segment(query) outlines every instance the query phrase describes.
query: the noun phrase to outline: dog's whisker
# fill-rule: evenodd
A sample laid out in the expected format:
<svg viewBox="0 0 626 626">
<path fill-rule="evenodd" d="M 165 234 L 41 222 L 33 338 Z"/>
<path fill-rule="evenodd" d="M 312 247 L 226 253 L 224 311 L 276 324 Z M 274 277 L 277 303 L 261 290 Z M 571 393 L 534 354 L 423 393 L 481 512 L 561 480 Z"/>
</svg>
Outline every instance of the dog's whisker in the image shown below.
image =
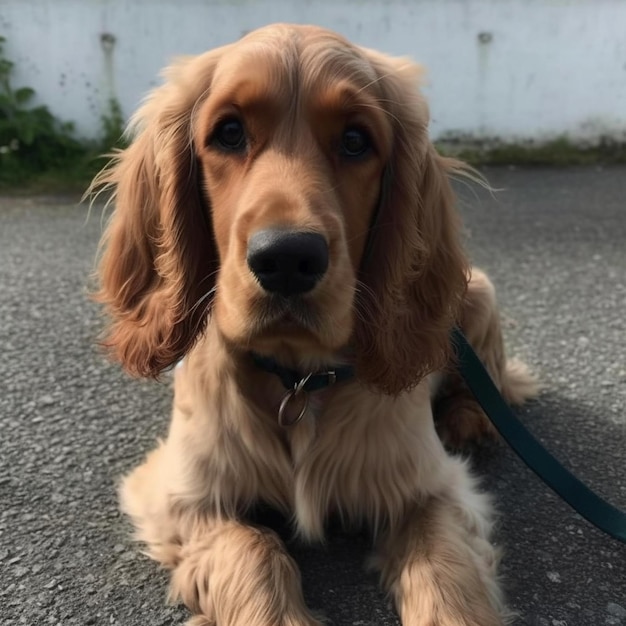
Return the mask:
<svg viewBox="0 0 626 626">
<path fill-rule="evenodd" d="M 374 85 L 378 83 L 383 81 L 391 76 L 392 76 L 396 73 L 394 71 L 390 71 L 382 74 L 373 79 L 367 83 L 357 90 L 357 93 L 360 93 L 368 89 Z"/>
<path fill-rule="evenodd" d="M 380 313 L 378 304 L 378 299 L 374 291 L 367 284 L 358 279 L 355 290 L 355 313 L 358 317 L 360 321 L 369 324 L 378 324 L 377 320 L 382 320 Z"/>
<path fill-rule="evenodd" d="M 213 286 L 209 291 L 199 298 L 195 304 L 190 308 L 190 313 L 193 314 L 199 306 L 209 298 L 215 294 L 217 290 L 217 286 Z"/>
<path fill-rule="evenodd" d="M 396 115 L 389 110 L 378 105 L 365 103 L 359 103 L 356 105 L 360 108 L 370 109 L 378 111 L 382 113 L 386 116 L 392 119 L 398 126 L 401 130 L 405 130 L 402 120 Z M 384 100 L 380 100 L 380 102 L 385 102 Z"/>
</svg>

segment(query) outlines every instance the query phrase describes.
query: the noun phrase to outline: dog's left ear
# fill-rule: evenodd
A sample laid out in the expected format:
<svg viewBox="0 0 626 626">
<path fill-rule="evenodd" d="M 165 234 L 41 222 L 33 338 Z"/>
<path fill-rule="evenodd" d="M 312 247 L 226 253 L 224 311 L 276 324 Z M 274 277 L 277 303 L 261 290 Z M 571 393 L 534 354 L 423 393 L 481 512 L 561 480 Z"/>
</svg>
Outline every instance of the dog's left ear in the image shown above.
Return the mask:
<svg viewBox="0 0 626 626">
<path fill-rule="evenodd" d="M 468 168 L 463 163 L 439 155 L 428 138 L 428 108 L 417 87 L 418 67 L 403 59 L 393 59 L 368 51 L 368 55 L 380 78 L 381 103 L 394 127 L 393 153 L 386 175 L 379 212 L 370 234 L 370 246 L 363 261 L 360 278 L 363 286 L 359 293 L 355 340 L 358 374 L 363 382 L 375 389 L 390 394 L 396 394 L 417 384 L 426 374 L 445 366 L 450 356 L 450 332 L 456 320 L 467 286 L 468 266 L 460 241 L 460 220 L 455 209 L 455 198 L 449 180 L 450 175 Z"/>
<path fill-rule="evenodd" d="M 193 114 L 200 97 L 207 94 L 213 70 L 221 51 L 217 50 L 198 57 L 182 59 L 167 70 L 165 84 L 155 90 L 136 114 L 133 125 L 135 136 L 130 146 L 118 155 L 95 179 L 91 189 L 102 187 L 113 189 L 115 208 L 101 243 L 96 299 L 104 305 L 110 319 L 102 343 L 112 357 L 121 362 L 129 373 L 140 376 L 153 377 L 178 360 L 188 351 L 204 328 L 218 264 L 211 223 L 209 202 L 203 190 L 192 139 Z"/>
</svg>

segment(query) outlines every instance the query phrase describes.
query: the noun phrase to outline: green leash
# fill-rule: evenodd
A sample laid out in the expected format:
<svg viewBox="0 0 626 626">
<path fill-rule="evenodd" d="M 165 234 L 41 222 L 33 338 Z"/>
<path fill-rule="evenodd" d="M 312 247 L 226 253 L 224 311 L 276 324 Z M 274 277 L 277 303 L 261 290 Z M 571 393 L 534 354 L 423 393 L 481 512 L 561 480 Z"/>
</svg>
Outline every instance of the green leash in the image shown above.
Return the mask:
<svg viewBox="0 0 626 626">
<path fill-rule="evenodd" d="M 527 466 L 532 470 L 558 495 L 569 504 L 572 508 L 596 527 L 618 540 L 626 543 L 626 515 L 598 496 L 557 461 L 522 424 L 515 416 L 496 388 L 484 366 L 460 330 L 454 329 L 452 338 L 457 350 L 459 371 L 473 394 L 500 434 Z"/>
</svg>

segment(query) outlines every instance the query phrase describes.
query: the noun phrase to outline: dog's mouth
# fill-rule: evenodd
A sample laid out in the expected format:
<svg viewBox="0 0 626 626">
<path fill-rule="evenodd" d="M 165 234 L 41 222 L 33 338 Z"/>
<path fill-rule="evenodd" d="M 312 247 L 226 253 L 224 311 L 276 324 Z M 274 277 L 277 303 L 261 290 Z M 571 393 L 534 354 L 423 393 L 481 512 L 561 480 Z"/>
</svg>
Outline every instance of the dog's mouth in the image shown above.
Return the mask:
<svg viewBox="0 0 626 626">
<path fill-rule="evenodd" d="M 320 320 L 315 306 L 310 300 L 300 296 L 293 296 L 287 297 L 273 294 L 262 299 L 256 306 L 256 326 L 259 332 L 282 332 L 305 331 L 314 332 L 319 330 Z"/>
</svg>

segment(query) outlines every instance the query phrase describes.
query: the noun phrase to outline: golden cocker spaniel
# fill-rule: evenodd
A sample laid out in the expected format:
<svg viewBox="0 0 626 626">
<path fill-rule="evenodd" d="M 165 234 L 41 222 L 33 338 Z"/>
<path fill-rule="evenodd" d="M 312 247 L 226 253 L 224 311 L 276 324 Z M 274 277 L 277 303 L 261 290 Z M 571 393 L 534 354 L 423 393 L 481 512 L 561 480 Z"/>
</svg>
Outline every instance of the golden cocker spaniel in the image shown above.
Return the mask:
<svg viewBox="0 0 626 626">
<path fill-rule="evenodd" d="M 449 176 L 467 171 L 461 162 L 438 155 L 427 137 L 428 109 L 417 88 L 418 68 L 410 62 L 355 46 L 336 34 L 317 27 L 275 25 L 255 31 L 234 44 L 178 61 L 165 73 L 165 84 L 153 91 L 131 122 L 132 142 L 93 183 L 114 190 L 115 209 L 102 244 L 98 296 L 112 319 L 103 343 L 132 375 L 155 376 L 176 362 L 173 416 L 168 436 L 121 484 L 121 501 L 152 557 L 172 571 L 172 597 L 182 599 L 195 615 L 189 624 L 228 626 L 302 626 L 322 623 L 304 604 L 298 569 L 275 533 L 247 522 L 246 513 L 257 504 L 269 505 L 291 516 L 296 533 L 308 540 L 322 539 L 328 516 L 371 527 L 376 547 L 374 562 L 405 626 L 495 626 L 507 619 L 496 574 L 497 553 L 490 543 L 493 511 L 463 462 L 446 452 L 437 433 L 431 407 L 436 398 L 441 435 L 454 445 L 490 432 L 488 423 L 454 372 L 450 330 L 459 322 L 509 401 L 520 402 L 533 393 L 533 381 L 523 364 L 506 361 L 492 286 L 484 274 L 469 269 L 462 247 Z"/>
</svg>

